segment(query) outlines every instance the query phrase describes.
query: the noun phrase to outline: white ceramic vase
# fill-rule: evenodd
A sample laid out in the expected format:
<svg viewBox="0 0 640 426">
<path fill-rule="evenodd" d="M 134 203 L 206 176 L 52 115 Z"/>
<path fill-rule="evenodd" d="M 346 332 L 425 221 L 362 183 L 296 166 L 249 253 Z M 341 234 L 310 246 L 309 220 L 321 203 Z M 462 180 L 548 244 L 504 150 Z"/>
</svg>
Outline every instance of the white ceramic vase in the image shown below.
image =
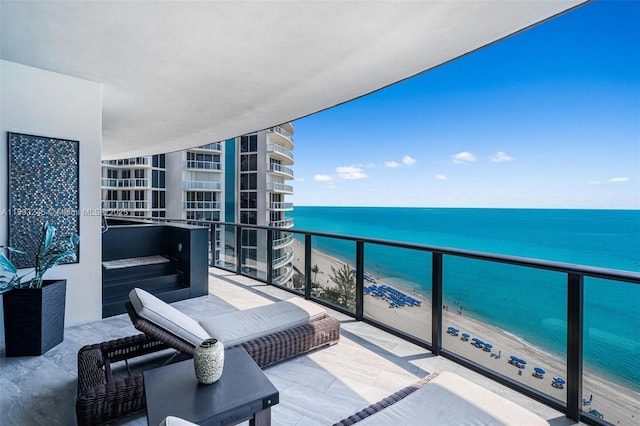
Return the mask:
<svg viewBox="0 0 640 426">
<path fill-rule="evenodd" d="M 195 348 L 193 357 L 196 379 L 203 384 L 211 384 L 217 381 L 222 375 L 224 363 L 224 347 L 222 343 L 216 339 L 207 339 Z"/>
</svg>

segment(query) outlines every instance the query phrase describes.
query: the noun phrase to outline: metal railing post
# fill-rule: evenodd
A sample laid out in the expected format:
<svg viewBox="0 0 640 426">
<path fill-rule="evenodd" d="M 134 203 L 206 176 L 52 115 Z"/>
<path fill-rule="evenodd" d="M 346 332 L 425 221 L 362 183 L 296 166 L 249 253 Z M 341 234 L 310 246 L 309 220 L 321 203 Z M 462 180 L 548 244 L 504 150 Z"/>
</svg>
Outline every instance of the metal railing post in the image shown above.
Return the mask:
<svg viewBox="0 0 640 426">
<path fill-rule="evenodd" d="M 566 416 L 575 421 L 579 421 L 580 419 L 582 396 L 583 350 L 583 319 L 584 311 L 583 307 L 584 299 L 584 278 L 582 274 L 572 273 L 568 273 L 568 279 L 567 300 L 568 304 L 567 309 L 567 409 Z"/>
<path fill-rule="evenodd" d="M 273 281 L 273 230 L 268 228 L 267 233 L 267 251 L 266 255 L 267 269 L 267 282 L 270 286 Z"/>
<path fill-rule="evenodd" d="M 355 300 L 355 308 L 356 320 L 361 321 L 363 318 L 364 290 L 363 292 L 364 282 L 364 241 L 358 240 L 356 243 L 356 277 Z"/>
<path fill-rule="evenodd" d="M 236 273 L 241 276 L 242 270 L 242 244 L 241 246 L 242 240 L 242 227 L 233 225 L 236 232 Z"/>
<path fill-rule="evenodd" d="M 211 223 L 209 226 L 210 251 L 211 255 L 210 254 L 210 259 L 209 266 L 215 266 L 215 241 L 216 229 L 217 225 L 215 223 Z"/>
<path fill-rule="evenodd" d="M 312 238 L 311 234 L 306 233 L 305 236 L 305 243 L 304 247 L 305 251 L 304 259 L 305 291 L 305 299 L 309 300 L 311 297 L 311 287 L 312 285 L 311 274 L 312 264 L 311 266 L 312 258 L 312 250 L 311 252 L 312 244 Z"/>
<path fill-rule="evenodd" d="M 443 253 L 432 252 L 432 257 L 432 351 L 435 356 L 439 356 L 442 348 L 442 302 L 443 258 Z"/>
</svg>

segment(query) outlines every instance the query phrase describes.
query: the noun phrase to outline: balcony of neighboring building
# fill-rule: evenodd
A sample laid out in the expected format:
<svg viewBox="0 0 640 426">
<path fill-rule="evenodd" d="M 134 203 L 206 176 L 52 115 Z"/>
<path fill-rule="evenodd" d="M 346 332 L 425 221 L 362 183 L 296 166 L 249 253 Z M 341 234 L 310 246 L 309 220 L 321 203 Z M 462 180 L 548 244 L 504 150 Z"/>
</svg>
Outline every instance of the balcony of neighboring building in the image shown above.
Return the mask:
<svg viewBox="0 0 640 426">
<path fill-rule="evenodd" d="M 222 202 L 217 201 L 187 201 L 183 203 L 184 209 L 189 210 L 220 210 Z"/>
<path fill-rule="evenodd" d="M 287 202 L 269 202 L 268 204 L 268 208 L 269 210 L 280 211 L 289 211 L 293 210 L 293 203 Z"/>
<path fill-rule="evenodd" d="M 267 151 L 272 158 L 279 160 L 282 164 L 287 165 L 293 165 L 294 161 L 294 156 L 292 151 L 283 147 L 277 144 L 271 143 L 267 143 Z"/>
<path fill-rule="evenodd" d="M 293 251 L 291 249 L 287 250 L 281 250 L 280 256 L 276 257 L 274 253 L 274 258 L 272 261 L 272 269 L 276 270 L 286 265 L 290 264 L 291 260 L 293 259 L 294 255 Z"/>
<path fill-rule="evenodd" d="M 150 157 L 138 157 L 134 158 L 130 158 L 115 160 L 105 160 L 101 163 L 110 167 L 120 167 L 124 168 L 135 167 L 151 167 Z"/>
<path fill-rule="evenodd" d="M 289 266 L 284 266 L 275 271 L 274 272 L 273 283 L 280 286 L 287 287 L 293 276 L 295 271 L 293 267 Z"/>
<path fill-rule="evenodd" d="M 267 182 L 266 187 L 267 191 L 277 192 L 280 193 L 293 194 L 293 186 L 275 182 Z"/>
<path fill-rule="evenodd" d="M 109 178 L 102 177 L 101 180 L 101 187 L 104 189 L 149 189 L 151 188 L 151 180 L 146 178 L 127 178 L 123 179 Z"/>
<path fill-rule="evenodd" d="M 185 180 L 183 183 L 183 189 L 187 190 L 218 191 L 222 189 L 222 186 L 221 182 L 197 181 Z"/>
<path fill-rule="evenodd" d="M 293 138 L 293 133 L 286 129 L 284 125 L 280 125 L 282 126 L 277 126 L 267 129 L 268 135 L 268 141 L 282 146 L 292 151 L 294 147 Z"/>
<path fill-rule="evenodd" d="M 149 210 L 150 206 L 149 201 L 144 200 L 140 201 L 132 200 L 123 201 L 107 200 L 102 200 L 101 204 L 103 210 L 125 210 L 134 211 Z"/>
<path fill-rule="evenodd" d="M 268 172 L 282 177 L 286 179 L 293 179 L 294 177 L 294 173 L 292 169 L 290 168 L 277 163 L 269 163 L 268 166 Z"/>
<path fill-rule="evenodd" d="M 292 233 L 288 232 L 281 232 L 279 236 L 274 236 L 273 243 L 273 248 L 276 249 L 280 249 L 288 246 L 291 245 L 294 239 L 294 235 Z"/>
<path fill-rule="evenodd" d="M 284 219 L 276 221 L 270 221 L 269 226 L 277 228 L 289 228 L 293 227 L 294 223 L 294 222 L 293 218 L 284 218 Z"/>
<path fill-rule="evenodd" d="M 214 143 L 212 143 L 196 147 L 189 149 L 189 151 L 198 151 L 210 153 L 213 152 L 217 153 L 221 153 L 222 151 L 222 143 L 218 142 Z"/>
<path fill-rule="evenodd" d="M 212 161 L 190 160 L 184 160 L 183 165 L 184 169 L 191 170 L 207 171 L 220 172 L 221 170 L 221 162 L 217 161 Z"/>
</svg>

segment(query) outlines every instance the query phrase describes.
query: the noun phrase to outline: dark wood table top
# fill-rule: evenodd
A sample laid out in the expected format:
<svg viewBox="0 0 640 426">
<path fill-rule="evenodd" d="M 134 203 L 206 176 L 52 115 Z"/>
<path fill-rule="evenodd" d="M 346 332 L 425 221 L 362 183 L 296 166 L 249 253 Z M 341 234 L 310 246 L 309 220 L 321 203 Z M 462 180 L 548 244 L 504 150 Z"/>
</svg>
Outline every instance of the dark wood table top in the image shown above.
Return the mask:
<svg viewBox="0 0 640 426">
<path fill-rule="evenodd" d="M 271 407 L 279 402 L 279 392 L 242 347 L 225 350 L 225 361 L 221 378 L 213 384 L 204 385 L 197 382 L 192 359 L 143 372 L 148 424 L 152 426 L 158 426 L 167 415 L 176 416 L 200 425 L 217 425 L 234 424 L 251 418 L 256 413 Z"/>
</svg>

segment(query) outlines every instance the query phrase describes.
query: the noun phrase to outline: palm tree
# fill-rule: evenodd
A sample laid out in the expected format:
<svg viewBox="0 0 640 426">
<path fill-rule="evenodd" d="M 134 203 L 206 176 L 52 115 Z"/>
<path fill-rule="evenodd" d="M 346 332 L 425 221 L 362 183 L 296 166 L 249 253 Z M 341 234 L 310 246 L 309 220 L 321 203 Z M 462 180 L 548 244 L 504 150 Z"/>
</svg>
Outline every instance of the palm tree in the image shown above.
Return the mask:
<svg viewBox="0 0 640 426">
<path fill-rule="evenodd" d="M 311 269 L 311 271 L 314 275 L 313 281 L 315 282 L 317 279 L 317 274 L 320 273 L 324 273 L 320 271 L 318 265 L 316 264 L 314 264 Z"/>
<path fill-rule="evenodd" d="M 337 286 L 334 288 L 325 289 L 324 298 L 329 301 L 345 307 L 348 309 L 355 309 L 355 276 L 347 264 L 343 264 L 341 268 L 336 270 L 333 266 L 331 268 L 332 272 L 331 281 Z"/>
</svg>

